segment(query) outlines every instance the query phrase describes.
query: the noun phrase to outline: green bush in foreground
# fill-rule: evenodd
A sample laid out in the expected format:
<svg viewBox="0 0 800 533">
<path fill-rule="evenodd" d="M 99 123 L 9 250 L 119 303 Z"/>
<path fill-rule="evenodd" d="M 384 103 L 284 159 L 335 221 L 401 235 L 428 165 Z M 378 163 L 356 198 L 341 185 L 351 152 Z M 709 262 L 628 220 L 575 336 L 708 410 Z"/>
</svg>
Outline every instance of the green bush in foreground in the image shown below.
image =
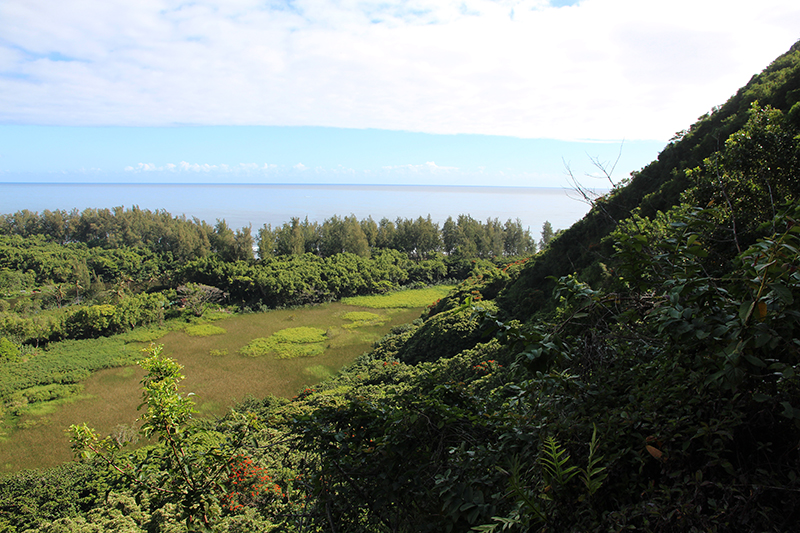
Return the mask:
<svg viewBox="0 0 800 533">
<path fill-rule="evenodd" d="M 111 437 L 101 439 L 97 432 L 85 424 L 69 426 L 73 450 L 77 457 L 85 459 L 95 458 L 107 464 L 110 472 L 131 489 L 141 499 L 148 499 L 153 511 L 170 506 L 170 514 L 177 514 L 190 530 L 208 530 L 226 509 L 232 511 L 239 495 L 238 483 L 250 481 L 252 469 L 247 470 L 247 476 L 241 475 L 245 465 L 251 465 L 252 461 L 245 455 L 245 444 L 249 443 L 251 435 L 259 426 L 255 415 L 231 413 L 226 422 L 227 437 L 192 424 L 194 402 L 190 398 L 179 393 L 183 367 L 174 360 L 162 356 L 162 346 L 153 345 L 145 351 L 148 357 L 138 364 L 148 373 L 143 380 L 143 405 L 146 409 L 139 419 L 142 423 L 140 433 L 142 437 L 158 439 L 159 445 L 146 448 L 139 453 L 123 454 L 124 444 Z M 249 486 L 252 493 L 261 492 L 260 488 Z"/>
</svg>

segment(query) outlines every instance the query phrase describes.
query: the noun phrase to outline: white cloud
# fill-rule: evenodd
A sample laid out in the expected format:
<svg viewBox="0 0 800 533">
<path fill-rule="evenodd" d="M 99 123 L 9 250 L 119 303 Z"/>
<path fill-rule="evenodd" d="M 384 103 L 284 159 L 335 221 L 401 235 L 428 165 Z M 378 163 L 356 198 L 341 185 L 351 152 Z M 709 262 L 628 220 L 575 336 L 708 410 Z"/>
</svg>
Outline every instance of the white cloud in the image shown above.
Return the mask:
<svg viewBox="0 0 800 533">
<path fill-rule="evenodd" d="M 550 8 L 545 0 L 461 1 L 297 0 L 279 9 L 255 0 L 201 0 L 190 3 L 173 0 L 85 0 L 79 5 L 48 0 L 7 0 L 0 4 L 0 122 L 78 125 L 169 125 L 173 124 L 304 125 L 577 139 L 666 139 L 727 98 L 799 37 L 800 5 L 796 0 L 761 0 L 757 3 L 719 0 L 584 0 L 570 7 Z"/>
<path fill-rule="evenodd" d="M 170 163 L 160 166 L 150 163 L 139 163 L 135 166 L 128 166 L 124 167 L 124 171 L 129 172 L 177 172 L 200 173 L 243 174 L 263 173 L 278 168 L 275 164 L 240 163 L 233 166 L 226 164 L 190 163 L 182 160 L 179 164 Z"/>
<path fill-rule="evenodd" d="M 411 164 L 388 166 L 384 166 L 382 170 L 393 172 L 401 171 L 399 172 L 422 173 L 429 173 L 433 174 L 445 172 L 456 171 L 460 170 L 456 167 L 448 166 L 439 166 L 434 162 L 430 161 L 423 164 Z"/>
</svg>

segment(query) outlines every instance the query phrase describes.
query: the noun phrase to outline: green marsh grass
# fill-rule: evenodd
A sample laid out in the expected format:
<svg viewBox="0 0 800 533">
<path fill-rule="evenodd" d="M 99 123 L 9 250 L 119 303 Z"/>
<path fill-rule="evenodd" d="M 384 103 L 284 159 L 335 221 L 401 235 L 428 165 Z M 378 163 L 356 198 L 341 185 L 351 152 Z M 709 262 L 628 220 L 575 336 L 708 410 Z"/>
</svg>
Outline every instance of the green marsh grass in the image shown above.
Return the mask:
<svg viewBox="0 0 800 533">
<path fill-rule="evenodd" d="M 383 295 L 359 296 L 341 299 L 343 304 L 379 309 L 396 308 L 422 308 L 429 305 L 435 301 L 446 296 L 454 287 L 449 285 L 441 285 L 423 289 L 407 290 L 399 291 Z"/>
<path fill-rule="evenodd" d="M 304 326 L 280 330 L 265 338 L 258 338 L 251 341 L 239 351 L 243 356 L 256 357 L 272 354 L 279 358 L 284 359 L 296 357 L 312 357 L 322 354 L 324 350 L 323 344 L 326 340 L 326 333 L 323 329 Z"/>
<path fill-rule="evenodd" d="M 366 326 L 381 325 L 389 319 L 388 316 L 365 311 L 351 311 L 343 315 L 343 318 L 351 322 L 342 326 L 346 329 L 355 329 Z"/>
<path fill-rule="evenodd" d="M 103 434 L 110 434 L 121 425 L 135 426 L 141 397 L 140 381 L 145 373 L 135 363 L 142 355 L 140 350 L 152 341 L 164 344 L 164 352 L 184 366 L 183 393 L 195 393 L 197 416 L 220 416 L 238 401 L 251 397 L 261 398 L 270 395 L 290 397 L 332 375 L 367 350 L 393 327 L 415 320 L 426 306 L 442 296 L 443 289 L 403 292 L 403 299 L 394 295 L 380 296 L 369 300 L 370 306 L 354 300 L 302 308 L 238 315 L 223 313 L 214 314 L 214 325 L 225 330 L 224 334 L 201 336 L 187 335 L 185 322 L 169 323 L 162 328 L 89 341 L 71 341 L 52 348 L 38 364 L 58 364 L 67 384 L 71 376 L 78 376 L 84 389 L 69 402 L 60 402 L 52 412 L 43 404 L 41 415 L 29 414 L 15 418 L 6 410 L 4 415 L 7 422 L 0 430 L 0 473 L 17 471 L 24 468 L 47 468 L 72 459 L 68 438 L 63 430 L 71 424 L 86 423 Z M 276 333 L 291 328 L 314 328 L 324 332 L 323 351 L 317 356 L 282 359 L 274 357 L 244 357 L 238 352 L 254 339 L 267 338 Z M 374 314 L 382 317 L 383 322 L 366 323 L 352 330 L 344 327 L 354 322 L 344 317 L 353 312 Z M 19 376 L 24 388 L 37 386 L 35 377 L 26 372 Z M 415 307 L 408 307 L 413 292 L 425 292 L 425 301 Z M 14 427 L 21 419 L 27 428 Z"/>
</svg>

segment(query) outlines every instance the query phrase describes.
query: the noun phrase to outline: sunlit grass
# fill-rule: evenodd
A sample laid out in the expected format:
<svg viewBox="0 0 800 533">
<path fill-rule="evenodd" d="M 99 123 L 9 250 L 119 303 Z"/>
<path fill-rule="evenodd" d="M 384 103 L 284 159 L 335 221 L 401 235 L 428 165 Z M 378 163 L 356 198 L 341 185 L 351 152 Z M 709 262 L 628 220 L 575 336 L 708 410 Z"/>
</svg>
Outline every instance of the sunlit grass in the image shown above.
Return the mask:
<svg viewBox="0 0 800 533">
<path fill-rule="evenodd" d="M 91 399 L 92 395 L 82 394 L 78 394 L 52 400 L 33 403 L 25 406 L 19 409 L 20 415 L 23 417 L 41 417 L 55 413 L 58 408 L 66 404 L 73 403 L 77 401 Z"/>
<path fill-rule="evenodd" d="M 346 329 L 350 330 L 359 328 L 359 327 L 380 325 L 389 320 L 389 317 L 385 315 L 379 315 L 371 312 L 363 311 L 354 311 L 343 314 L 343 318 L 351 322 L 342 326 Z"/>
<path fill-rule="evenodd" d="M 362 296 L 351 297 L 342 299 L 342 303 L 349 305 L 378 309 L 399 308 L 422 308 L 447 295 L 455 286 L 441 285 L 423 289 L 400 291 L 384 295 Z"/>
<path fill-rule="evenodd" d="M 225 406 L 217 401 L 207 401 L 197 404 L 195 407 L 195 411 L 200 414 L 213 414 L 219 411 Z"/>
<path fill-rule="evenodd" d="M 320 328 L 304 327 L 289 328 L 278 331 L 266 338 L 258 338 L 251 341 L 238 352 L 249 357 L 255 357 L 272 354 L 281 359 L 285 359 L 297 357 L 311 357 L 322 354 L 326 337 L 326 332 Z"/>
</svg>

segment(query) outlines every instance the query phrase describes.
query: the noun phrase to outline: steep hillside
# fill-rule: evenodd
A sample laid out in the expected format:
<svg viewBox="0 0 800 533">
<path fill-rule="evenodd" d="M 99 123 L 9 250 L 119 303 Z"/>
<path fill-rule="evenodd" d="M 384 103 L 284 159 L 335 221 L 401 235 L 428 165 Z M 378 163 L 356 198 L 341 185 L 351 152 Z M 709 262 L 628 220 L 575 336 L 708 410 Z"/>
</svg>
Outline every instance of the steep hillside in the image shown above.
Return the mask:
<svg viewBox="0 0 800 533">
<path fill-rule="evenodd" d="M 581 272 L 599 261 L 606 261 L 613 251 L 609 245 L 603 245 L 602 241 L 616 226 L 617 222 L 629 217 L 633 209 L 639 208 L 643 216 L 651 217 L 678 204 L 682 193 L 690 184 L 685 171 L 697 167 L 705 160 L 723 147 L 725 140 L 744 125 L 748 118 L 748 112 L 753 102 L 783 111 L 789 120 L 796 125 L 800 124 L 800 40 L 786 53 L 778 58 L 760 74 L 756 75 L 724 104 L 716 108 L 685 130 L 676 134 L 675 138 L 662 150 L 657 159 L 638 172 L 634 172 L 628 180 L 604 198 L 599 199 L 587 215 L 550 243 L 548 250 L 529 263 L 519 280 L 508 291 L 504 301 L 504 307 L 509 316 L 527 317 L 542 306 L 552 291 L 553 283 L 547 280 L 548 276 L 560 277 L 573 272 Z"/>
</svg>

